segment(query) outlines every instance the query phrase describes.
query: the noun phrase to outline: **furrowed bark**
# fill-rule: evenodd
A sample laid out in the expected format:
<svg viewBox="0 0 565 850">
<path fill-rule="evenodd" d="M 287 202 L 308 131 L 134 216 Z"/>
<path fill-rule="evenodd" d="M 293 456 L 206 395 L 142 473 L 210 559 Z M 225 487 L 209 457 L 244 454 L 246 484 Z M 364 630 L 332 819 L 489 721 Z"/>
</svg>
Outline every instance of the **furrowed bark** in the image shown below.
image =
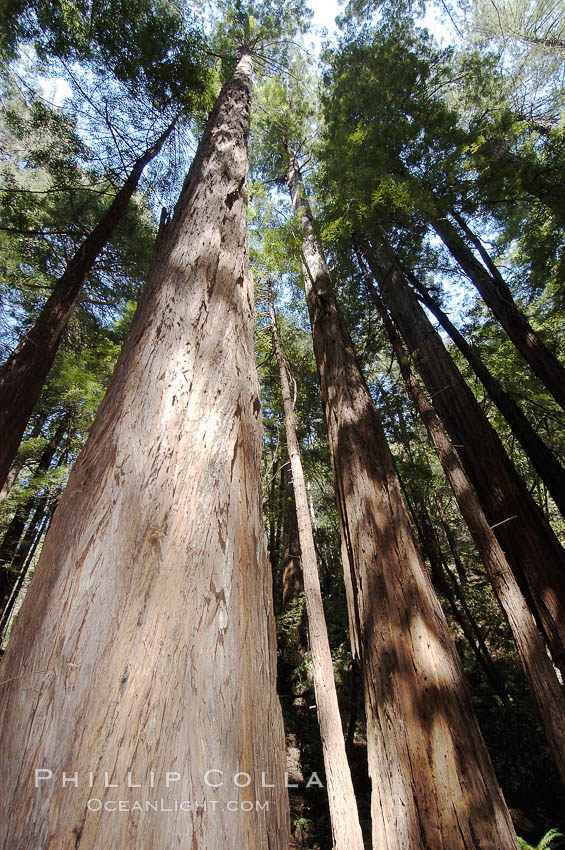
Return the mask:
<svg viewBox="0 0 565 850">
<path fill-rule="evenodd" d="M 530 610 L 501 548 L 438 417 L 413 372 L 408 354 L 372 282 L 367 280 L 370 292 L 382 318 L 408 392 L 424 424 L 484 566 L 490 582 L 511 629 L 521 662 L 549 744 L 562 783 L 565 788 L 565 694 L 546 651 L 543 639 L 537 629 Z"/>
<path fill-rule="evenodd" d="M 0 848 L 76 850 L 169 850 L 178 846 L 192 850 L 287 850 L 289 833 L 282 718 L 275 690 L 276 664 L 271 582 L 264 551 L 260 486 L 260 407 L 253 349 L 254 315 L 246 231 L 248 119 L 252 64 L 250 54 L 243 52 L 211 115 L 171 222 L 162 229 L 145 289 L 105 397 L 51 524 L 31 587 L 18 616 L 2 666 L 0 756 L 11 803 L 0 827 Z M 89 808 L 88 800 L 126 800 L 128 810 L 117 813 Z M 53 769 L 53 777 L 34 788 L 34 768 Z M 62 772 L 78 775 L 78 787 L 61 787 Z M 175 802 L 192 801 L 193 809 L 175 811 Z M 106 787 L 104 773 L 118 788 Z M 157 803 L 157 811 L 147 809 L 146 801 Z"/>
<path fill-rule="evenodd" d="M 506 420 L 553 499 L 561 514 L 565 517 L 565 471 L 552 451 L 539 436 L 526 417 L 519 406 L 492 375 L 473 348 L 465 339 L 426 289 L 414 276 L 405 270 L 408 278 L 416 289 L 419 299 L 433 314 L 461 352 Z"/>
<path fill-rule="evenodd" d="M 279 373 L 285 421 L 287 446 L 291 465 L 301 556 L 301 560 L 312 662 L 312 670 L 326 777 L 334 850 L 363 850 L 364 846 L 351 774 L 346 754 L 345 743 L 335 684 L 334 673 L 321 592 L 307 493 L 294 418 L 294 407 L 284 358 L 280 344 L 274 307 L 270 296 L 269 303 L 271 331 Z"/>
<path fill-rule="evenodd" d="M 514 302 L 510 290 L 500 275 L 492 276 L 474 255 L 451 222 L 446 217 L 433 221 L 433 227 L 452 255 L 475 286 L 485 302 L 533 371 L 562 408 L 565 409 L 565 369 L 532 328 L 527 319 Z"/>
<path fill-rule="evenodd" d="M 457 653 L 411 529 L 386 438 L 337 306 L 330 276 L 314 232 L 312 217 L 296 160 L 292 159 L 287 176 L 293 204 L 302 221 L 304 276 L 335 479 L 342 538 L 342 555 L 353 649 L 360 659 L 365 688 L 369 768 L 372 784 L 373 847 L 412 850 L 465 850 L 474 847 L 508 850 L 517 846 L 511 822 L 474 715 Z"/>
<path fill-rule="evenodd" d="M 412 356 L 436 411 L 457 450 L 462 465 L 475 490 L 490 525 L 546 635 L 556 664 L 565 674 L 565 552 L 507 455 L 501 442 L 457 368 L 411 289 L 400 265 L 383 243 L 373 244 L 363 250 L 373 275 L 380 284 L 381 295 Z"/>
<path fill-rule="evenodd" d="M 62 276 L 58 279 L 52 292 L 34 324 L 0 370 L 0 433 L 2 437 L 0 444 L 0 486 L 5 482 L 32 413 L 53 363 L 67 325 L 78 304 L 85 279 L 100 253 L 111 237 L 127 208 L 129 202 L 136 189 L 145 166 L 158 154 L 174 127 L 174 122 L 166 129 L 153 146 L 137 159 L 127 179 L 103 217 L 69 262 Z"/>
</svg>

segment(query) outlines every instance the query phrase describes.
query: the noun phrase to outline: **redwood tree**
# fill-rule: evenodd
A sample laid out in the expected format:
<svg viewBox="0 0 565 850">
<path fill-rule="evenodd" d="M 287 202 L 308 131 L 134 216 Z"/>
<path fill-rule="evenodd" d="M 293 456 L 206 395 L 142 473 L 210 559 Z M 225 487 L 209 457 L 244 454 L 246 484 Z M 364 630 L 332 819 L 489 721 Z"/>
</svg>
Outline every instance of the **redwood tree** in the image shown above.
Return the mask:
<svg viewBox="0 0 565 850">
<path fill-rule="evenodd" d="M 441 424 L 413 371 L 408 354 L 371 280 L 367 279 L 369 290 L 383 321 L 408 392 L 425 426 L 469 531 L 479 553 L 492 587 L 509 623 L 532 695 L 539 712 L 562 783 L 565 788 L 565 696 L 540 634 L 520 588 L 473 489 Z"/>
<path fill-rule="evenodd" d="M 286 365 L 280 343 L 273 302 L 271 296 L 269 301 L 271 334 L 279 373 L 286 431 L 286 438 L 291 467 L 301 554 L 301 560 L 312 662 L 312 671 L 326 776 L 334 850 L 363 850 L 363 840 L 350 768 L 348 762 L 334 676 L 333 665 L 323 605 L 306 485 L 302 465 L 294 417 L 294 406 L 291 394 Z"/>
<path fill-rule="evenodd" d="M 144 169 L 159 152 L 174 128 L 176 122 L 172 122 L 135 162 L 125 182 L 116 195 L 112 203 L 94 229 L 85 239 L 69 262 L 36 320 L 18 346 L 0 369 L 0 431 L 2 438 L 0 445 L 0 487 L 5 483 L 23 437 L 25 430 L 54 361 L 68 323 L 78 304 L 86 277 L 118 225 L 138 184 Z"/>
<path fill-rule="evenodd" d="M 302 253 L 305 286 L 333 464 L 342 538 L 342 554 L 353 650 L 360 658 L 365 688 L 369 771 L 372 782 L 372 823 L 374 848 L 401 847 L 410 850 L 464 850 L 475 845 L 506 850 L 517 846 L 510 818 L 473 713 L 457 653 L 412 532 L 390 451 L 375 407 L 365 383 L 335 299 L 329 272 L 314 232 L 313 222 L 296 157 L 290 158 L 287 178 L 294 208 L 303 228 Z"/>
<path fill-rule="evenodd" d="M 371 271 L 380 285 L 382 297 L 415 362 L 435 409 L 458 452 L 463 467 L 476 490 L 486 515 L 544 631 L 557 666 L 565 673 L 565 628 L 562 614 L 565 601 L 565 553 L 558 539 L 517 473 L 500 440 L 456 366 L 410 287 L 400 264 L 383 237 L 375 235 L 372 243 L 364 246 Z"/>
<path fill-rule="evenodd" d="M 1 695 L 3 781 L 12 801 L 0 828 L 0 847 L 117 848 L 246 848 L 286 850 L 288 843 L 282 723 L 276 694 L 271 590 L 263 546 L 260 491 L 260 409 L 253 355 L 253 298 L 246 236 L 247 158 L 246 146 L 252 61 L 244 49 L 214 108 L 171 221 L 160 231 L 147 284 L 108 390 L 55 515 L 3 663 Z M 110 813 L 87 801 L 127 800 L 128 812 Z M 62 772 L 78 775 L 77 787 L 62 787 Z M 34 788 L 34 768 L 54 773 Z M 174 811 L 175 801 L 191 801 L 192 811 Z M 157 800 L 159 811 L 146 811 L 146 801 Z M 136 800 L 143 811 L 131 811 Z M 257 811 L 255 801 L 269 806 Z"/>
</svg>

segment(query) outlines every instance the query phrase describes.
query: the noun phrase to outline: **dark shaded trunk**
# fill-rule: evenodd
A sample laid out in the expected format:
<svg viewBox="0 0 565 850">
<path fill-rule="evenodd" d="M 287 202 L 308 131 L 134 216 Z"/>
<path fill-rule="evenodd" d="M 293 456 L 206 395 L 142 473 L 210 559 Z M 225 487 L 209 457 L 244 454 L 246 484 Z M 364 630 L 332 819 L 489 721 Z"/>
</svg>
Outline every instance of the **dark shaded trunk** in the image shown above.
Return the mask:
<svg viewBox="0 0 565 850">
<path fill-rule="evenodd" d="M 47 531 L 57 505 L 59 496 L 53 498 L 45 496 L 37 500 L 36 509 L 31 519 L 15 558 L 17 570 L 17 579 L 2 611 L 0 619 L 0 642 L 4 639 L 11 619 L 12 613 L 22 589 L 41 538 Z"/>
<path fill-rule="evenodd" d="M 565 369 L 532 328 L 527 319 L 517 306 L 507 285 L 499 274 L 492 275 L 476 257 L 460 235 L 454 225 L 447 218 L 435 219 L 432 225 L 452 255 L 475 286 L 485 302 L 531 368 L 558 403 L 565 411 Z"/>
<path fill-rule="evenodd" d="M 250 54 L 243 53 L 211 114 L 171 222 L 162 227 L 145 288 L 104 399 L 60 501 L 3 659 L 0 754 L 8 797 L 7 813 L 0 824 L 2 850 L 52 848 L 166 850 L 176 847 L 221 850 L 288 850 L 289 831 L 282 718 L 275 688 L 276 658 L 271 582 L 264 551 L 260 479 L 261 415 L 254 356 L 253 284 L 249 271 L 246 225 L 248 159 L 247 142 L 252 66 Z M 53 769 L 53 777 L 33 788 L 35 767 Z M 114 816 L 102 807 L 109 800 L 125 800 L 127 808 Z M 180 802 L 214 800 L 217 807 L 181 809 Z M 62 771 L 79 775 L 78 787 L 61 787 Z M 91 799 L 103 801 L 101 807 L 87 805 Z M 144 804 L 158 801 L 157 811 Z"/>
<path fill-rule="evenodd" d="M 381 285 L 381 295 L 414 360 L 438 415 L 457 450 L 466 474 L 475 488 L 489 524 L 493 527 L 501 547 L 545 631 L 556 664 L 565 675 L 565 551 L 510 461 L 497 435 L 461 375 L 410 287 L 401 267 L 386 245 L 366 247 L 365 253 L 372 272 Z"/>
<path fill-rule="evenodd" d="M 17 580 L 21 558 L 18 559 L 18 563 L 14 562 L 19 543 L 25 528 L 32 522 L 37 506 L 37 496 L 33 493 L 25 502 L 18 507 L 8 526 L 0 547 L 0 610 L 4 610 L 13 588 Z M 40 456 L 30 487 L 37 486 L 37 477 L 49 469 L 66 432 L 67 426 L 67 417 L 64 417 L 59 423 Z"/>
<path fill-rule="evenodd" d="M 408 391 L 424 423 L 485 568 L 487 575 L 512 631 L 525 674 L 541 719 L 562 782 L 565 788 L 565 697 L 530 611 L 502 550 L 475 495 L 441 424 L 412 371 L 409 357 L 379 296 L 369 280 L 371 292 L 383 320 L 401 370 Z"/>
<path fill-rule="evenodd" d="M 126 210 L 129 202 L 136 189 L 145 166 L 155 157 L 174 128 L 174 122 L 135 163 L 127 179 L 103 217 L 69 262 L 62 276 L 58 279 L 52 292 L 34 324 L 0 370 L 0 431 L 2 438 L 0 445 L 0 485 L 4 484 L 31 416 L 54 360 L 67 325 L 79 301 L 84 282 L 100 253 L 108 242 Z"/>
<path fill-rule="evenodd" d="M 441 524 L 447 543 L 460 583 L 464 585 L 467 581 L 467 576 L 465 566 L 462 560 L 456 540 L 446 515 L 442 501 L 440 496 L 436 494 L 434 499 Z"/>
<path fill-rule="evenodd" d="M 445 619 L 413 535 L 382 425 L 365 383 L 336 302 L 329 272 L 315 235 L 312 219 L 296 159 L 290 161 L 288 181 L 294 208 L 303 226 L 302 246 L 305 287 L 328 432 L 342 536 L 342 556 L 353 650 L 360 660 L 365 690 L 369 769 L 372 782 L 372 808 L 373 848 L 401 847 L 407 850 L 462 850 L 479 845 L 504 850 L 517 847 L 511 822 L 473 713 L 461 666 Z"/>
<path fill-rule="evenodd" d="M 350 709 L 348 726 L 346 740 L 346 751 L 349 757 L 351 757 L 354 747 L 359 710 L 359 674 L 358 663 L 356 659 L 352 657 L 350 680 Z"/>
<path fill-rule="evenodd" d="M 503 702 L 507 702 L 507 694 L 503 682 L 494 665 L 482 632 L 468 606 L 460 587 L 447 567 L 431 518 L 425 504 L 420 500 L 415 504 L 410 506 L 422 550 L 430 566 L 432 582 L 437 591 L 444 596 L 454 619 L 458 624 L 469 646 L 485 676 L 492 690 Z"/>
<path fill-rule="evenodd" d="M 285 538 L 282 557 L 282 607 L 285 612 L 297 599 L 303 587 L 302 569 L 300 560 L 301 555 L 298 524 L 291 468 L 290 464 L 283 467 L 282 473 L 284 485 L 285 511 Z"/>
<path fill-rule="evenodd" d="M 407 276 L 417 290 L 418 296 L 422 302 L 438 320 L 440 324 L 466 359 L 473 371 L 485 388 L 488 394 L 503 415 L 553 499 L 561 514 L 565 517 L 565 471 L 552 451 L 538 435 L 519 406 L 492 375 L 473 348 L 466 340 L 422 284 L 411 274 L 406 271 Z"/>
</svg>

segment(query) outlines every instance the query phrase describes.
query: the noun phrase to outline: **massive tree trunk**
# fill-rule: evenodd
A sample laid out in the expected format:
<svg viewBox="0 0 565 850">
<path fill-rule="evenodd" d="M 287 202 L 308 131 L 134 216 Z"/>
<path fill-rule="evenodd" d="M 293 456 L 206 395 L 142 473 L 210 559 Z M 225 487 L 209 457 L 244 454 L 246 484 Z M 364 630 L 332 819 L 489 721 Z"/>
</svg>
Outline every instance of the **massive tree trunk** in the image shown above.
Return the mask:
<svg viewBox="0 0 565 850">
<path fill-rule="evenodd" d="M 379 296 L 369 280 L 370 291 L 381 316 L 400 368 L 408 392 L 425 426 L 484 566 L 496 596 L 508 621 L 529 686 L 540 716 L 551 751 L 562 782 L 565 788 L 565 695 L 546 651 L 543 639 L 537 629 L 529 608 L 502 550 L 446 434 L 440 422 L 412 370 L 409 357 Z"/>
<path fill-rule="evenodd" d="M 310 519 L 307 491 L 302 466 L 294 419 L 294 408 L 284 358 L 280 344 L 273 303 L 270 298 L 270 321 L 273 344 L 279 372 L 286 430 L 286 438 L 291 466 L 301 554 L 301 559 L 312 663 L 312 670 L 326 777 L 334 850 L 363 850 L 364 846 L 351 774 L 348 762 L 334 676 L 333 665 L 322 599 L 312 527 Z"/>
<path fill-rule="evenodd" d="M 373 847 L 412 850 L 463 850 L 474 847 L 508 850 L 517 846 L 510 819 L 474 716 L 456 650 L 411 529 L 388 445 L 376 410 L 365 383 L 336 302 L 329 273 L 314 233 L 312 219 L 296 160 L 292 159 L 287 176 L 295 211 L 300 214 L 304 229 L 303 258 L 306 294 L 310 314 L 333 465 L 342 537 L 342 554 L 353 650 L 360 658 L 365 688 L 369 768 L 372 784 Z"/>
<path fill-rule="evenodd" d="M 476 287 L 485 302 L 533 371 L 539 378 L 561 407 L 565 410 L 565 369 L 535 332 L 524 315 L 517 307 L 512 297 L 510 290 L 499 273 L 489 272 L 475 256 L 458 232 L 454 225 L 446 218 L 434 220 L 433 227 L 455 259 Z"/>
<path fill-rule="evenodd" d="M 0 848 L 79 850 L 191 848 L 195 850 L 288 850 L 288 822 L 282 718 L 275 690 L 276 665 L 271 583 L 264 552 L 260 490 L 260 408 L 253 350 L 253 294 L 246 235 L 248 117 L 252 58 L 244 51 L 212 113 L 171 222 L 162 228 L 142 298 L 107 392 L 54 517 L 29 592 L 19 613 L 2 667 L 1 753 L 4 785 L 12 801 L 0 827 Z M 34 768 L 54 771 L 34 789 Z M 62 772 L 77 774 L 77 786 L 62 787 Z M 125 811 L 110 810 L 122 799 Z"/>
<path fill-rule="evenodd" d="M 416 289 L 419 299 L 433 314 L 461 352 L 506 420 L 553 499 L 561 514 L 565 517 L 565 471 L 552 451 L 538 435 L 519 406 L 505 390 L 487 368 L 471 345 L 466 340 L 426 289 L 414 276 L 405 270 L 408 277 Z"/>
<path fill-rule="evenodd" d="M 381 294 L 413 357 L 437 413 L 457 450 L 466 473 L 475 488 L 487 518 L 523 590 L 527 592 L 546 634 L 555 662 L 565 675 L 565 553 L 557 538 L 511 463 L 498 437 L 454 363 L 411 289 L 400 265 L 383 244 L 366 246 L 366 256 L 373 275 L 381 283 Z"/>
<path fill-rule="evenodd" d="M 85 279 L 103 248 L 108 242 L 127 208 L 129 202 L 136 189 L 145 166 L 156 156 L 173 129 L 172 123 L 145 153 L 137 159 L 127 179 L 103 217 L 70 260 L 62 276 L 58 279 L 52 292 L 34 324 L 0 370 L 0 433 L 2 437 L 0 444 L 0 487 L 4 484 L 24 434 L 26 427 L 53 363 L 67 325 L 79 301 Z"/>
</svg>

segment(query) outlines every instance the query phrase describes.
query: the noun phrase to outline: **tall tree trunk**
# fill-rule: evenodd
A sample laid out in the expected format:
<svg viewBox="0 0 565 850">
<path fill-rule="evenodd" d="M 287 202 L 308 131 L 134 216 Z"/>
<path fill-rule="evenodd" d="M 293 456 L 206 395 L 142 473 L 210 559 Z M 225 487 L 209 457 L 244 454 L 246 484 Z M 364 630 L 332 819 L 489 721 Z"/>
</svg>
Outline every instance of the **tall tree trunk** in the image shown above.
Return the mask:
<svg viewBox="0 0 565 850">
<path fill-rule="evenodd" d="M 135 163 L 126 181 L 117 194 L 109 208 L 69 262 L 62 276 L 58 279 L 52 292 L 34 324 L 0 370 L 0 431 L 2 438 L 0 445 L 0 486 L 4 484 L 31 416 L 54 360 L 67 325 L 79 301 L 85 279 L 103 248 L 108 242 L 126 210 L 129 202 L 136 189 L 145 166 L 158 154 L 174 127 L 174 123 L 169 125 L 159 138 Z"/>
<path fill-rule="evenodd" d="M 380 313 L 397 359 L 408 392 L 421 416 L 485 568 L 489 580 L 510 626 L 533 698 L 536 705 L 562 782 L 565 788 L 565 695 L 546 651 L 543 639 L 537 629 L 531 613 L 502 550 L 449 440 L 439 420 L 413 372 L 408 355 L 374 286 L 369 282 L 370 290 Z"/>
<path fill-rule="evenodd" d="M 104 850 L 108 848 L 222 850 L 287 850 L 289 833 L 282 719 L 275 688 L 276 664 L 271 582 L 266 565 L 261 518 L 260 467 L 261 421 L 253 347 L 254 315 L 246 231 L 248 115 L 252 64 L 250 54 L 243 52 L 211 115 L 172 219 L 161 231 L 145 289 L 105 397 L 55 515 L 3 661 L 0 757 L 11 804 L 0 828 L 0 848 Z M 117 814 L 98 808 L 123 799 L 128 810 Z M 62 787 L 62 772 L 78 775 L 78 787 Z M 34 768 L 54 771 L 34 789 Z M 192 810 L 181 810 L 181 802 L 191 801 Z M 157 801 L 157 811 L 147 809 L 146 802 Z M 131 810 L 137 800 L 143 811 Z"/>
<path fill-rule="evenodd" d="M 489 524 L 495 529 L 495 534 L 521 585 L 527 591 L 547 636 L 555 662 L 565 676 L 565 621 L 562 614 L 565 601 L 565 552 L 508 457 L 498 437 L 469 388 L 464 381 L 434 328 L 410 288 L 400 265 L 384 243 L 367 246 L 365 253 L 373 275 L 381 283 L 381 294 L 415 361 L 435 409 L 458 452 L 465 472 L 475 488 Z"/>
<path fill-rule="evenodd" d="M 461 352 L 506 420 L 531 462 L 533 467 L 546 486 L 561 514 L 565 517 L 565 471 L 552 451 L 539 436 L 526 417 L 519 406 L 503 388 L 486 367 L 476 352 L 450 320 L 424 286 L 411 274 L 404 270 L 416 289 L 419 299 L 433 314 Z"/>
<path fill-rule="evenodd" d="M 561 407 L 565 410 L 565 369 L 535 332 L 524 315 L 518 308 L 513 299 L 510 290 L 500 275 L 494 275 L 488 271 L 476 257 L 460 235 L 454 225 L 447 218 L 435 219 L 432 226 L 455 259 L 476 287 L 485 302 L 533 371 L 539 378 Z"/>
<path fill-rule="evenodd" d="M 372 799 L 373 848 L 400 847 L 406 850 L 465 850 L 475 845 L 506 850 L 517 847 L 510 819 L 473 712 L 461 667 L 445 618 L 412 534 L 390 451 L 376 410 L 365 383 L 336 302 L 330 276 L 314 232 L 312 218 L 296 160 L 292 158 L 287 174 L 294 209 L 300 216 L 304 230 L 302 247 L 306 295 L 311 321 L 335 479 L 342 538 L 342 554 L 353 650 L 360 659 L 365 689 L 369 768 L 373 788 Z"/>
<path fill-rule="evenodd" d="M 284 358 L 280 344 L 273 303 L 271 296 L 269 301 L 271 332 L 279 372 L 286 430 L 286 439 L 291 466 L 298 530 L 312 663 L 312 670 L 326 777 L 334 850 L 363 850 L 364 846 L 351 774 L 348 762 L 334 676 L 333 664 L 329 642 L 323 605 L 307 494 L 294 418 L 294 407 Z"/>
<path fill-rule="evenodd" d="M 291 462 L 280 470 L 283 474 L 285 503 L 285 540 L 282 558 L 282 608 L 285 612 L 296 600 L 303 587 L 303 580 L 301 562 L 301 550 L 296 505 Z"/>
</svg>

